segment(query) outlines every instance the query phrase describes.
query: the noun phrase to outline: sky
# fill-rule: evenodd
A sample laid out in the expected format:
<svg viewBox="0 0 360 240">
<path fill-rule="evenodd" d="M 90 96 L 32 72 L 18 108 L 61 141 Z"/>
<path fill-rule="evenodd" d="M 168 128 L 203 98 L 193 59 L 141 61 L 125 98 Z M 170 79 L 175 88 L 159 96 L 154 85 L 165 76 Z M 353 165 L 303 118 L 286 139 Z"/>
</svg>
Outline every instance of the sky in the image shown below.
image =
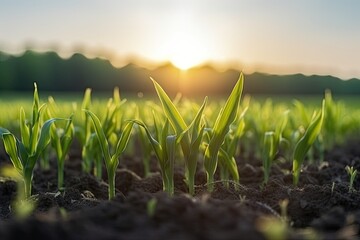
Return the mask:
<svg viewBox="0 0 360 240">
<path fill-rule="evenodd" d="M 220 68 L 234 67 L 247 73 L 255 71 L 280 74 L 297 73 L 327 75 L 333 75 L 345 79 L 355 77 L 360 78 L 360 1 L 356 0 L 82 0 L 66 0 L 60 1 L 38 0 L 29 1 L 9 0 L 0 0 L 0 51 L 18 54 L 29 48 L 41 51 L 56 50 L 64 57 L 68 57 L 74 52 L 82 52 L 91 57 L 97 56 L 109 58 L 115 66 L 122 66 L 131 61 L 137 61 L 147 65 L 169 61 L 178 67 L 185 69 L 199 64 L 212 63 Z"/>
</svg>

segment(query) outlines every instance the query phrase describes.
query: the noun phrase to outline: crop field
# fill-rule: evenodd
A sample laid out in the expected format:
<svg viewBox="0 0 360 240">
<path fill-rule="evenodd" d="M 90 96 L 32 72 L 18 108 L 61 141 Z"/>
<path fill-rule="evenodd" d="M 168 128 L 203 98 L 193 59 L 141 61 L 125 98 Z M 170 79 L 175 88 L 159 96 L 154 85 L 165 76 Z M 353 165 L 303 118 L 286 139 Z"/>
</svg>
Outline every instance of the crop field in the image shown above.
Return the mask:
<svg viewBox="0 0 360 240">
<path fill-rule="evenodd" d="M 9 95 L 0 96 L 0 235 L 7 239 L 14 239 L 20 234 L 28 234 L 40 238 L 44 236 L 54 239 L 96 239 L 100 232 L 105 239 L 166 239 L 237 239 L 245 234 L 251 239 L 355 239 L 360 229 L 360 182 L 357 177 L 357 171 L 360 167 L 360 111 L 357 97 L 332 96 L 331 91 L 325 91 L 323 96 L 248 96 L 242 94 L 244 78 L 241 74 L 231 93 L 222 99 L 210 96 L 198 101 L 179 96 L 169 97 L 166 91 L 153 79 L 154 98 L 140 97 L 125 98 L 117 87 L 107 96 L 95 96 L 91 89 L 85 89 L 82 96 L 53 97 L 43 94 L 40 86 L 34 85 L 34 95 L 17 97 Z"/>
</svg>

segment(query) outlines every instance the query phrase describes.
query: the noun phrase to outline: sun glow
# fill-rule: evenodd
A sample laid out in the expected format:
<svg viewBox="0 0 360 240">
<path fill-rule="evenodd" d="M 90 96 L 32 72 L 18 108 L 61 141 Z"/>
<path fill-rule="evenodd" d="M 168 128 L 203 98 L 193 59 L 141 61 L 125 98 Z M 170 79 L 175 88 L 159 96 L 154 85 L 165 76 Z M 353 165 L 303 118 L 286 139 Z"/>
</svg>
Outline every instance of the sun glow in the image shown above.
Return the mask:
<svg viewBox="0 0 360 240">
<path fill-rule="evenodd" d="M 165 59 L 173 63 L 177 67 L 183 70 L 186 70 L 190 68 L 200 64 L 204 62 L 208 59 L 209 49 L 209 39 L 207 39 L 204 30 L 196 25 L 190 18 L 187 19 L 179 18 L 173 22 L 168 24 L 168 30 L 162 34 L 162 40 L 163 44 L 160 51 L 162 52 Z"/>
<path fill-rule="evenodd" d="M 201 46 L 198 45 L 198 40 L 194 38 L 191 34 L 184 32 L 178 32 L 173 35 L 171 41 L 170 39 L 170 44 L 173 45 L 172 49 L 169 56 L 169 60 L 176 66 L 183 70 L 186 70 L 194 66 L 199 64 L 205 60 L 204 56 L 201 53 Z"/>
</svg>

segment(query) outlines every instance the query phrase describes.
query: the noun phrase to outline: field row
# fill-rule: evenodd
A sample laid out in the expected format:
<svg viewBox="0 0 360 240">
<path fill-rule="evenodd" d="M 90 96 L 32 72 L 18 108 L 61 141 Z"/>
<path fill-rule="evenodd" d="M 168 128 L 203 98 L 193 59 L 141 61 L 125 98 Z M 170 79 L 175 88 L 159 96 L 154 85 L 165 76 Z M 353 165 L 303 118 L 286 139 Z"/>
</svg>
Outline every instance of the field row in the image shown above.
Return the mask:
<svg viewBox="0 0 360 240">
<path fill-rule="evenodd" d="M 252 99 L 248 96 L 242 96 L 243 76 L 241 75 L 228 98 L 223 100 L 206 98 L 200 103 L 178 96 L 172 100 L 157 82 L 153 82 L 159 100 L 127 100 L 120 97 L 119 89 L 114 89 L 113 96 L 106 102 L 99 100 L 92 100 L 90 88 L 86 90 L 82 102 L 56 102 L 51 96 L 46 103 L 40 102 L 37 86 L 34 91 L 33 102 L 1 102 L 0 132 L 3 144 L 2 148 L 6 151 L 16 171 L 5 171 L 3 174 L 19 179 L 23 200 L 31 196 L 31 183 L 35 167 L 48 169 L 50 156 L 56 156 L 58 163 L 58 189 L 63 190 L 64 164 L 74 139 L 81 145 L 83 171 L 93 173 L 97 178 L 102 179 L 102 168 L 106 168 L 110 199 L 115 196 L 115 172 L 123 155 L 133 156 L 141 152 L 146 177 L 150 173 L 150 159 L 156 157 L 161 173 L 164 191 L 172 195 L 174 191 L 174 168 L 178 165 L 183 167 L 186 183 L 190 194 L 194 194 L 194 179 L 198 171 L 206 171 L 208 192 L 213 190 L 213 183 L 217 180 L 238 183 L 242 181 L 238 171 L 239 159 L 254 157 L 262 161 L 264 184 L 269 180 L 271 165 L 278 160 L 292 162 L 293 184 L 297 186 L 304 161 L 319 163 L 324 161 L 323 152 L 337 144 L 342 144 L 346 139 L 358 135 L 360 128 L 360 111 L 346 106 L 343 102 L 333 100 L 330 92 L 325 92 L 323 100 L 314 105 L 309 105 L 294 99 L 288 102 L 280 102 L 269 99 L 258 101 Z M 349 175 L 357 173 L 349 166 Z"/>
</svg>

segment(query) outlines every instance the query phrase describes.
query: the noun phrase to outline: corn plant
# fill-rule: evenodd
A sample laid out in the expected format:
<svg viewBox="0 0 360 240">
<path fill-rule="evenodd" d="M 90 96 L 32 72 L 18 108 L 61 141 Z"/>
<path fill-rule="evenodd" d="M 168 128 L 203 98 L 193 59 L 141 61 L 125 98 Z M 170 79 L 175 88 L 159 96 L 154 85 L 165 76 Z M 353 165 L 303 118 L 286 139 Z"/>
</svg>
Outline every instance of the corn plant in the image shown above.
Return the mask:
<svg viewBox="0 0 360 240">
<path fill-rule="evenodd" d="M 102 128 L 105 134 L 105 135 L 109 142 L 110 148 L 115 149 L 117 143 L 118 137 L 117 139 L 117 134 L 121 132 L 121 118 L 120 109 L 121 105 L 127 101 L 120 99 L 119 88 L 114 88 L 113 98 L 109 99 L 107 105 L 105 114 L 101 121 Z M 101 153 L 100 145 L 97 138 L 92 136 L 91 141 L 92 139 L 91 146 L 91 151 L 94 161 L 95 168 L 94 169 L 94 174 L 98 179 L 102 179 L 102 161 L 100 151 Z"/>
<path fill-rule="evenodd" d="M 160 166 L 163 184 L 163 190 L 171 196 L 174 194 L 174 177 L 173 179 L 174 172 L 174 168 L 176 148 L 183 135 L 178 136 L 172 134 L 168 134 L 170 125 L 167 118 L 161 129 L 154 117 L 154 123 L 156 127 L 157 134 L 158 140 L 153 137 L 148 128 L 142 121 L 136 120 L 131 121 L 135 123 L 142 127 L 145 131 L 152 146 L 154 150 Z"/>
<path fill-rule="evenodd" d="M 90 140 L 92 132 L 91 131 L 91 124 L 89 115 L 84 112 L 83 112 L 81 116 L 83 121 L 82 124 L 76 125 L 75 128 L 75 133 L 82 146 L 82 167 L 84 172 L 89 173 L 90 173 L 92 165 L 91 149 L 92 149 L 90 145 Z M 90 108 L 91 100 L 91 89 L 87 88 L 85 91 L 81 107 L 83 109 L 88 109 Z"/>
<path fill-rule="evenodd" d="M 219 162 L 220 176 L 223 181 L 224 179 L 224 185 L 229 188 L 229 176 L 231 175 L 233 180 L 237 183 L 239 183 L 239 175 L 237 166 L 235 158 L 236 157 L 236 153 L 238 149 L 240 139 L 244 133 L 245 125 L 244 116 L 248 109 L 247 105 L 239 117 L 239 119 L 230 125 L 230 130 L 229 134 L 227 134 L 225 138 L 224 143 L 220 149 L 219 156 Z"/>
<path fill-rule="evenodd" d="M 42 115 L 42 121 L 46 121 L 48 119 L 52 118 L 52 116 L 58 116 L 59 110 L 57 105 L 53 97 L 49 96 L 48 99 L 48 101 L 46 105 L 46 108 Z M 48 145 L 41 154 L 41 156 L 39 160 L 39 165 L 41 169 L 46 170 L 50 169 L 50 159 L 53 152 L 53 148 L 52 148 Z"/>
<path fill-rule="evenodd" d="M 185 177 L 189 190 L 189 192 L 192 196 L 194 193 L 194 182 L 197 164 L 200 153 L 200 146 L 205 126 L 201 121 L 203 112 L 205 108 L 207 101 L 207 97 L 205 98 L 203 103 L 199 109 L 195 117 L 192 122 L 188 126 L 174 104 L 163 89 L 156 81 L 152 79 L 154 85 L 158 96 L 162 104 L 163 110 L 167 118 L 178 136 L 182 135 L 180 143 L 184 157 L 185 161 Z"/>
<path fill-rule="evenodd" d="M 344 120 L 345 114 L 343 113 L 345 106 L 340 102 L 336 102 L 334 101 L 330 90 L 325 90 L 325 103 L 326 101 L 324 125 L 322 132 L 324 136 L 324 144 L 326 149 L 330 149 L 336 144 L 342 143 L 343 139 L 346 135 L 347 131 Z"/>
<path fill-rule="evenodd" d="M 350 192 L 354 191 L 354 187 L 353 186 L 354 181 L 357 175 L 357 170 L 352 167 L 354 166 L 348 167 L 350 166 L 346 166 L 345 169 L 349 176 L 349 192 Z"/>
<path fill-rule="evenodd" d="M 264 137 L 263 150 L 262 154 L 264 174 L 264 184 L 267 184 L 270 175 L 271 165 L 273 158 L 275 154 L 275 133 L 272 131 L 267 131 L 269 132 L 265 132 Z"/>
<path fill-rule="evenodd" d="M 220 148 L 224 141 L 226 134 L 228 134 L 230 125 L 235 119 L 237 115 L 241 96 L 243 87 L 243 74 L 241 74 L 238 80 L 226 102 L 224 108 L 221 109 L 220 112 L 210 133 L 210 140 L 208 145 L 205 151 L 204 158 L 204 164 L 207 175 L 208 191 L 212 192 L 213 190 L 214 175 L 217 167 L 218 161 L 218 156 Z"/>
<path fill-rule="evenodd" d="M 263 146 L 262 157 L 263 161 L 264 177 L 264 184 L 268 184 L 267 183 L 269 179 L 272 162 L 274 161 L 277 153 L 278 153 L 280 144 L 283 140 L 283 136 L 282 135 L 285 128 L 287 124 L 288 118 L 288 111 L 285 111 L 281 117 L 280 122 L 280 124 L 276 124 L 275 131 L 269 131 L 265 132 L 264 137 Z"/>
<path fill-rule="evenodd" d="M 64 167 L 65 159 L 67 155 L 74 137 L 74 127 L 72 121 L 73 116 L 71 116 L 67 122 L 64 128 L 61 128 L 57 127 L 54 123 L 51 127 L 51 144 L 52 146 L 55 150 L 57 158 L 58 174 L 58 188 L 59 190 L 63 190 L 64 177 Z"/>
<path fill-rule="evenodd" d="M 301 139 L 298 141 L 295 147 L 293 158 L 293 183 L 296 187 L 297 186 L 299 179 L 301 168 L 301 166 L 308 151 L 315 141 L 319 134 L 321 130 L 324 117 L 325 101 L 323 101 L 321 110 L 317 115 L 315 111 L 309 125 Z"/>
<path fill-rule="evenodd" d="M 121 134 L 118 138 L 114 154 L 110 154 L 111 149 L 107 138 L 101 123 L 99 119 L 95 114 L 88 110 L 84 110 L 89 116 L 92 121 L 95 131 L 103 156 L 107 172 L 109 188 L 109 199 L 114 198 L 115 194 L 115 184 L 116 170 L 118 166 L 119 162 L 119 158 L 125 149 L 128 143 L 130 136 L 133 124 L 133 122 L 128 122 L 125 126 Z"/>
<path fill-rule="evenodd" d="M 48 120 L 42 124 L 40 120 L 41 118 L 41 113 L 44 105 L 39 106 L 39 98 L 36 84 L 34 84 L 35 89 L 34 92 L 32 114 L 32 122 L 27 122 L 24 109 L 20 108 L 20 123 L 21 141 L 17 137 L 8 130 L 0 127 L 0 134 L 3 140 L 6 153 L 10 156 L 10 159 L 15 168 L 19 173 L 24 183 L 24 187 L 25 197 L 28 198 L 31 196 L 31 192 L 34 167 L 42 152 L 50 142 L 50 138 L 51 124 L 60 119 L 53 118 Z"/>
</svg>

